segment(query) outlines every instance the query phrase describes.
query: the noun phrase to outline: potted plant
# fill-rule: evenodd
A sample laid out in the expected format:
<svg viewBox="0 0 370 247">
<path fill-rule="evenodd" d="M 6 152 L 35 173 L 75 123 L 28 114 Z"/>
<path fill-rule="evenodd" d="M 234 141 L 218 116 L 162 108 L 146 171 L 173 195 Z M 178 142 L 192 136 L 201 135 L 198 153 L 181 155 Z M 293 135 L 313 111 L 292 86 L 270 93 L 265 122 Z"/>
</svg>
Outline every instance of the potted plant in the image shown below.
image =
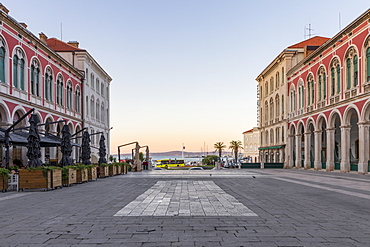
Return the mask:
<svg viewBox="0 0 370 247">
<path fill-rule="evenodd" d="M 0 168 L 0 188 L 2 192 L 3 192 L 7 191 L 8 187 L 8 185 L 9 173 L 10 173 L 8 169 L 4 168 Z"/>
</svg>

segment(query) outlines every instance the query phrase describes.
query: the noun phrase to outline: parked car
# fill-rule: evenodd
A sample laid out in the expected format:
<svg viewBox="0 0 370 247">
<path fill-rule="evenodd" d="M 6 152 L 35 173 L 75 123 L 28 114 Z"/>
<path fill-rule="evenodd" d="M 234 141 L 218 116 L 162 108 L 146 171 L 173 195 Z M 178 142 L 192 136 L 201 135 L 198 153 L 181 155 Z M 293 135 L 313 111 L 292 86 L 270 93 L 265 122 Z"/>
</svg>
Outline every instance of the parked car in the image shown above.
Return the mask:
<svg viewBox="0 0 370 247">
<path fill-rule="evenodd" d="M 167 170 L 160 167 L 156 167 L 152 169 L 155 170 Z"/>
<path fill-rule="evenodd" d="M 205 170 L 201 167 L 192 167 L 190 168 L 188 169 L 190 170 Z"/>
</svg>

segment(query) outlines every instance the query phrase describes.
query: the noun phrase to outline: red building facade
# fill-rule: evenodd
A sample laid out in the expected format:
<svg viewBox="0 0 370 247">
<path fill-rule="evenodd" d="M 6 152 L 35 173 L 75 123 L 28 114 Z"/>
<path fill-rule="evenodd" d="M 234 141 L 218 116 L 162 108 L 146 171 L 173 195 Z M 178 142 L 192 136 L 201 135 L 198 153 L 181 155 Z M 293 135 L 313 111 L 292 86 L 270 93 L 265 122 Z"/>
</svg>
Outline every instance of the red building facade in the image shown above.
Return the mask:
<svg viewBox="0 0 370 247">
<path fill-rule="evenodd" d="M 49 123 L 62 120 L 66 121 L 72 133 L 79 131 L 82 127 L 82 85 L 84 74 L 69 63 L 47 46 L 46 41 L 46 36 L 41 33 L 39 38 L 27 30 L 27 26 L 23 23 L 19 23 L 8 15 L 8 11 L 5 7 L 1 5 L 0 18 L 0 126 L 3 130 L 10 126 L 28 111 L 32 108 L 35 108 L 35 112 L 38 116 L 41 123 Z M 52 159 L 60 159 L 60 155 L 56 147 L 47 148 L 42 150 L 43 154 L 42 160 L 47 163 Z M 52 124 L 41 127 L 43 132 L 48 132 L 57 135 L 61 135 L 63 123 L 58 124 Z M 24 147 L 19 147 L 13 146 L 11 153 L 12 159 L 26 160 L 25 155 L 26 151 Z M 28 126 L 28 120 L 24 119 L 17 127 Z M 0 156 L 3 157 L 3 148 L 1 147 L 0 152 Z"/>
<path fill-rule="evenodd" d="M 287 106 L 288 114 L 288 133 L 285 163 L 286 167 L 299 167 L 331 170 L 340 170 L 341 172 L 356 171 L 366 174 L 369 170 L 370 136 L 370 31 L 370 8 L 349 25 L 287 72 L 288 88 L 287 94 L 288 98 Z"/>
</svg>

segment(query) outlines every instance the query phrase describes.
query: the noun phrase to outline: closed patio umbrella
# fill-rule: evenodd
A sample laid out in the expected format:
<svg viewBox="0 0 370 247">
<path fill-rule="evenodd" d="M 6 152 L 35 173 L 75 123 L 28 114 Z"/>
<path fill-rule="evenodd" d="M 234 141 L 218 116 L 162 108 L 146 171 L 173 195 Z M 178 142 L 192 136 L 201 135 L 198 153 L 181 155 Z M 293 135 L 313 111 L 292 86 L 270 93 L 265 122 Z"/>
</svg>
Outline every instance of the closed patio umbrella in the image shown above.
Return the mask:
<svg viewBox="0 0 370 247">
<path fill-rule="evenodd" d="M 40 159 L 41 158 L 40 137 L 38 132 L 37 125 L 39 123 L 39 119 L 37 115 L 36 114 L 32 114 L 29 120 L 30 125 L 27 140 L 28 142 L 26 146 L 27 148 L 27 153 L 28 161 L 27 166 L 30 167 L 38 167 L 42 165 L 42 163 Z"/>
<path fill-rule="evenodd" d="M 90 139 L 90 133 L 89 135 L 88 131 L 84 131 L 82 138 L 82 155 L 81 153 L 82 159 L 82 163 L 85 165 L 90 165 L 91 163 L 90 158 L 91 160 L 91 156 Z"/>
<path fill-rule="evenodd" d="M 61 163 L 62 167 L 66 166 L 73 165 L 73 162 L 71 157 L 72 151 L 71 137 L 70 130 L 68 126 L 69 125 L 64 125 L 62 131 L 61 150 L 62 154 L 62 158 Z"/>
<path fill-rule="evenodd" d="M 106 156 L 106 150 L 105 139 L 104 135 L 101 135 L 99 143 L 99 165 L 101 165 L 103 163 L 107 163 Z"/>
</svg>

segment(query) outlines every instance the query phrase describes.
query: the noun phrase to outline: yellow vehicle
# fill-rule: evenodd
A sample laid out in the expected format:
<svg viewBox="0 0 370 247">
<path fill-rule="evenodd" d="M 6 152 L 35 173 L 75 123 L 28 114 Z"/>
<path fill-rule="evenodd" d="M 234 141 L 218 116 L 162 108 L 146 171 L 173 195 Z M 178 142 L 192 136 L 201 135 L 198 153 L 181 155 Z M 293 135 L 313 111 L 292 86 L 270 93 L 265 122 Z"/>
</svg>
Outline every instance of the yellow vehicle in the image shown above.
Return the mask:
<svg viewBox="0 0 370 247">
<path fill-rule="evenodd" d="M 180 159 L 164 159 L 160 160 L 157 160 L 156 166 L 159 167 L 165 168 L 172 167 L 181 167 L 185 166 L 184 160 Z"/>
</svg>

